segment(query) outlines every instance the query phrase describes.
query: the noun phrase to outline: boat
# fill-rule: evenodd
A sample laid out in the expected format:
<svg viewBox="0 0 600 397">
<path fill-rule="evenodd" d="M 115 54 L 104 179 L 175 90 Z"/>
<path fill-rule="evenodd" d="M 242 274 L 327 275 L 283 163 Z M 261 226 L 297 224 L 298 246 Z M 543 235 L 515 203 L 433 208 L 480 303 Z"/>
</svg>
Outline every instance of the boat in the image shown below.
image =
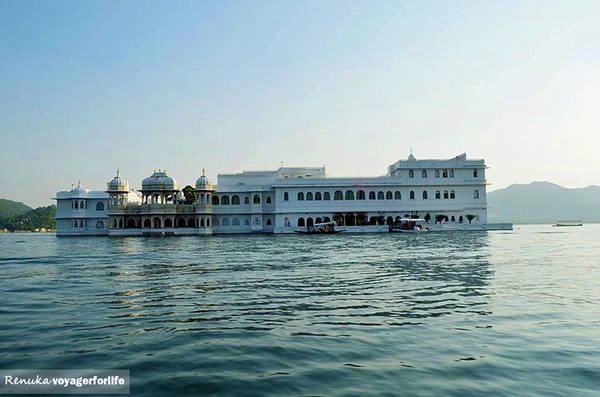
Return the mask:
<svg viewBox="0 0 600 397">
<path fill-rule="evenodd" d="M 336 229 L 336 222 L 324 222 L 322 223 L 316 223 L 311 226 L 309 226 L 305 229 L 294 229 L 294 232 L 302 234 L 335 234 L 343 231 L 346 229 Z"/>
<path fill-rule="evenodd" d="M 558 220 L 553 226 L 559 227 L 574 226 L 583 226 L 583 222 L 580 220 Z"/>
<path fill-rule="evenodd" d="M 395 233 L 416 233 L 429 232 L 429 228 L 422 226 L 421 223 L 426 221 L 424 219 L 402 218 L 397 220 L 393 224 L 389 226 L 389 231 Z"/>
</svg>

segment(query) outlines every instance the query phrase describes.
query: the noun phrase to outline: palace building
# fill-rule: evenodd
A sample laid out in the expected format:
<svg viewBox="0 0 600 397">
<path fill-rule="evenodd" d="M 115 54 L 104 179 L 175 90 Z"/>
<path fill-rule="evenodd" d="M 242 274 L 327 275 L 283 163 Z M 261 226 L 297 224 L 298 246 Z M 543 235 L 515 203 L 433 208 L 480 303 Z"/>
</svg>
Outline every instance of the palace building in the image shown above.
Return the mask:
<svg viewBox="0 0 600 397">
<path fill-rule="evenodd" d="M 247 171 L 231 174 L 219 174 L 214 187 L 203 170 L 193 189 L 194 200 L 187 199 L 175 180 L 163 170 L 155 170 L 152 175 L 144 179 L 139 190 L 132 189 L 119 173 L 108 183 L 105 191 L 91 191 L 78 186 L 71 191 L 57 192 L 57 236 L 89 235 L 130 236 L 173 235 L 201 235 L 247 233 L 293 233 L 295 229 L 309 227 L 316 223 L 334 221 L 348 232 L 387 232 L 390 225 L 399 218 L 413 217 L 425 219 L 431 230 L 479 230 L 508 229 L 511 225 L 487 225 L 486 168 L 484 160 L 467 159 L 465 154 L 446 160 L 418 160 L 411 154 L 407 160 L 401 160 L 389 166 L 386 176 L 348 178 L 328 177 L 324 167 L 284 167 L 271 171 Z"/>
</svg>

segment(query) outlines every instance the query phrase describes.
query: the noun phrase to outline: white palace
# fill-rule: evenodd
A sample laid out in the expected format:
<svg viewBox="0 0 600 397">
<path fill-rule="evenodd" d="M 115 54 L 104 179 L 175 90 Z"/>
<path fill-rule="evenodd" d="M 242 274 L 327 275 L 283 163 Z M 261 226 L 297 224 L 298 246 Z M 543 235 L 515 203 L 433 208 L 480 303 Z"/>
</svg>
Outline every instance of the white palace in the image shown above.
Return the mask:
<svg viewBox="0 0 600 397">
<path fill-rule="evenodd" d="M 386 176 L 349 178 L 327 177 L 324 167 L 284 167 L 271 171 L 247 171 L 231 174 L 219 174 L 215 187 L 202 172 L 195 184 L 195 203 L 187 203 L 176 181 L 163 170 L 158 170 L 143 180 L 140 191 L 132 189 L 119 173 L 108 183 L 106 191 L 91 191 L 78 186 L 70 191 L 57 192 L 57 236 L 95 235 L 126 236 L 175 235 L 201 235 L 247 233 L 293 233 L 294 229 L 307 227 L 315 223 L 334 221 L 348 232 L 388 232 L 388 226 L 397 219 L 411 216 L 425 218 L 431 230 L 488 230 L 513 228 L 510 224 L 487 224 L 485 160 L 466 159 L 466 153 L 447 160 L 418 160 L 411 154 L 407 160 L 401 160 L 389 166 Z"/>
</svg>

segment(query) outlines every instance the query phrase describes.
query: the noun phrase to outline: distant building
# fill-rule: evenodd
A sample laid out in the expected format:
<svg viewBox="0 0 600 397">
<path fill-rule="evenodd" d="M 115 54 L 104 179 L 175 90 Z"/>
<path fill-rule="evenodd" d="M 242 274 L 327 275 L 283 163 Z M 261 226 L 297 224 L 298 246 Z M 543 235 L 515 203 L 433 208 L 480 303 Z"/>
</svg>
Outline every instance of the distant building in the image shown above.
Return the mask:
<svg viewBox="0 0 600 397">
<path fill-rule="evenodd" d="M 203 171 L 195 185 L 196 204 L 186 204 L 184 195 L 173 178 L 169 177 L 165 170 L 159 170 L 143 180 L 140 191 L 133 190 L 119 174 L 107 183 L 107 191 L 89 191 L 78 186 L 70 191 L 57 193 L 57 235 L 100 235 L 123 236 L 164 235 L 200 235 L 246 233 L 291 233 L 297 228 L 306 228 L 315 223 L 334 221 L 348 232 L 383 232 L 398 218 L 417 217 L 428 219 L 431 229 L 492 229 L 487 223 L 485 160 L 468 160 L 464 154 L 445 160 L 418 160 L 411 154 L 408 159 L 399 161 L 388 167 L 387 175 L 378 177 L 334 178 L 326 176 L 325 167 L 284 167 L 271 171 L 245 171 L 233 174 L 218 174 L 218 186 L 213 186 Z"/>
</svg>

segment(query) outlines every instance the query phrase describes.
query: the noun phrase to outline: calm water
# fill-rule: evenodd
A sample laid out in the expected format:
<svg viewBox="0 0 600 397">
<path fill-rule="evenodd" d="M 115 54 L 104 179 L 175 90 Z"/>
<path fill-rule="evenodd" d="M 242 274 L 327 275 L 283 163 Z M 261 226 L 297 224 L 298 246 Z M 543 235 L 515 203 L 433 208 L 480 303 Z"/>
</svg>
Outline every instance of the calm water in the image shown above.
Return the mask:
<svg viewBox="0 0 600 397">
<path fill-rule="evenodd" d="M 597 395 L 600 391 L 600 224 L 577 228 L 553 228 L 549 226 L 519 226 L 512 232 L 431 233 L 418 235 L 252 236 L 197 238 L 57 238 L 53 235 L 0 235 L 0 291 L 0 368 L 130 368 L 133 395 L 361 395 Z"/>
</svg>

